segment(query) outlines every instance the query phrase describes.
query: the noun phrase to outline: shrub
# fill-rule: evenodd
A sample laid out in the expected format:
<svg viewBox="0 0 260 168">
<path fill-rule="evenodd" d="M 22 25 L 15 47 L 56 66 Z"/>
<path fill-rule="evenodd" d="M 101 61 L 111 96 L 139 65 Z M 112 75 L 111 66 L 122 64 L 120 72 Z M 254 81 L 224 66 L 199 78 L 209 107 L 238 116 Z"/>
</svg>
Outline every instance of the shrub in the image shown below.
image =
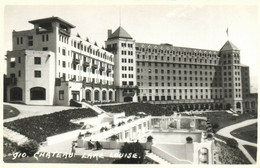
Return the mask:
<svg viewBox="0 0 260 168">
<path fill-rule="evenodd" d="M 23 144 L 19 146 L 18 147 L 18 151 L 21 153 L 26 153 L 26 155 L 30 157 L 34 155 L 38 150 L 39 148 L 39 144 L 34 140 L 30 140 L 28 141 Z"/>
<path fill-rule="evenodd" d="M 9 141 L 8 139 L 4 138 L 3 145 L 4 154 L 7 155 L 14 153 L 17 151 L 18 145 L 17 143 Z"/>
<path fill-rule="evenodd" d="M 219 124 L 217 123 L 215 123 L 212 125 L 213 129 L 218 129 L 219 128 Z"/>
<path fill-rule="evenodd" d="M 192 136 L 191 138 L 190 136 L 186 138 L 186 143 L 190 144 L 191 143 L 193 142 Z"/>
<path fill-rule="evenodd" d="M 152 142 L 153 138 L 150 134 L 147 138 L 147 142 Z"/>
<path fill-rule="evenodd" d="M 234 148 L 238 148 L 238 143 L 235 139 L 231 138 L 228 138 L 226 141 L 227 145 Z"/>
<path fill-rule="evenodd" d="M 82 107 L 82 104 L 79 103 L 72 99 L 70 101 L 70 106 L 77 107 Z"/>
<path fill-rule="evenodd" d="M 116 135 L 113 135 L 110 137 L 111 141 L 115 141 L 120 138 Z"/>
<path fill-rule="evenodd" d="M 122 154 L 121 159 L 117 160 L 114 162 L 112 163 L 133 163 L 131 164 L 139 163 L 143 163 L 145 155 L 145 151 L 143 147 L 139 142 L 133 143 L 128 143 L 126 142 L 121 148 L 120 150 L 121 156 Z"/>
<path fill-rule="evenodd" d="M 212 139 L 213 137 L 213 135 L 209 133 L 208 135 L 207 133 L 207 139 Z"/>
</svg>

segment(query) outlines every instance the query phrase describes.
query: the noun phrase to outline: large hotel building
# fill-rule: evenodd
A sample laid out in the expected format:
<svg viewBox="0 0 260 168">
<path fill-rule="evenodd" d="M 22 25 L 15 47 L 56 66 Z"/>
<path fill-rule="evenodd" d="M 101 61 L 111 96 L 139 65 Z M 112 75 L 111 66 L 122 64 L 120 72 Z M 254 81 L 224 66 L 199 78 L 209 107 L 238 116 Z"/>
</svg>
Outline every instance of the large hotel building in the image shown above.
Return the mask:
<svg viewBox="0 0 260 168">
<path fill-rule="evenodd" d="M 35 27 L 31 30 L 21 31 L 13 31 L 13 50 L 7 52 L 7 65 L 6 90 L 8 102 L 21 102 L 27 104 L 56 105 L 69 105 L 71 99 L 78 101 L 86 101 L 92 103 L 117 102 L 148 102 L 158 104 L 171 104 L 173 109 L 178 111 L 204 109 L 231 109 L 238 112 L 256 112 L 257 106 L 257 96 L 250 94 L 250 88 L 249 67 L 240 64 L 240 50 L 228 40 L 219 51 L 193 48 L 177 47 L 170 44 L 155 44 L 141 43 L 137 42 L 121 27 L 114 31 L 108 29 L 108 37 L 105 43 L 105 48 L 99 47 L 95 44 L 90 43 L 88 39 L 81 38 L 80 35 L 72 35 L 71 30 L 75 26 L 57 17 L 47 18 L 29 21 Z"/>
</svg>

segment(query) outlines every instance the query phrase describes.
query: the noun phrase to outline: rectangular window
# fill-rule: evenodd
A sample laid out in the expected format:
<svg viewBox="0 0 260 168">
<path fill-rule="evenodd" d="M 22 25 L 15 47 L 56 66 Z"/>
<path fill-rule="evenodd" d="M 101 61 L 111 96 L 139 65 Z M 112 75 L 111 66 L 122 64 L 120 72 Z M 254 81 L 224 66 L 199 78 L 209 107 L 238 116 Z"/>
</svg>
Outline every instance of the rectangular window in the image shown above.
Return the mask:
<svg viewBox="0 0 260 168">
<path fill-rule="evenodd" d="M 21 57 L 18 57 L 18 63 L 21 63 Z"/>
<path fill-rule="evenodd" d="M 49 40 L 48 33 L 46 36 L 46 41 L 48 41 Z"/>
<path fill-rule="evenodd" d="M 41 64 L 41 57 L 34 57 L 34 64 Z"/>
<path fill-rule="evenodd" d="M 37 78 L 41 78 L 41 71 L 34 71 L 34 77 Z"/>
<path fill-rule="evenodd" d="M 66 56 L 66 50 L 64 49 L 62 49 L 62 55 Z"/>
<path fill-rule="evenodd" d="M 48 47 L 43 47 L 42 51 L 43 50 L 44 51 L 48 51 Z"/>
<path fill-rule="evenodd" d="M 59 93 L 59 100 L 64 100 L 64 90 L 60 90 Z"/>
<path fill-rule="evenodd" d="M 21 37 L 20 40 L 21 44 L 23 44 L 23 37 Z"/>
<path fill-rule="evenodd" d="M 45 41 L 45 37 L 46 36 L 42 35 L 42 41 Z"/>
<path fill-rule="evenodd" d="M 19 44 L 19 37 L 17 37 L 17 44 Z"/>
<path fill-rule="evenodd" d="M 66 62 L 64 61 L 62 62 L 64 69 L 66 66 Z"/>
<path fill-rule="evenodd" d="M 21 77 L 21 71 L 18 71 L 18 77 Z"/>
</svg>

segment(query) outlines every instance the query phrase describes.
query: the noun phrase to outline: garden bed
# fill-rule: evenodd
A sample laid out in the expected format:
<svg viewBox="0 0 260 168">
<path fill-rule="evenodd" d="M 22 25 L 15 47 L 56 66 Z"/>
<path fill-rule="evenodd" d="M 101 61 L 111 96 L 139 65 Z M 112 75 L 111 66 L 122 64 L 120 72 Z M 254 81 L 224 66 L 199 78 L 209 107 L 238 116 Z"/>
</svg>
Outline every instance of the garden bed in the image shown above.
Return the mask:
<svg viewBox="0 0 260 168">
<path fill-rule="evenodd" d="M 126 116 L 135 115 L 137 115 L 138 112 L 144 112 L 148 115 L 156 116 L 160 116 L 164 115 L 169 116 L 173 114 L 173 113 L 171 110 L 167 109 L 165 109 L 157 105 L 146 103 L 132 103 L 128 104 L 117 105 L 105 106 L 101 106 L 99 107 L 107 112 L 117 113 L 124 112 L 125 112 Z"/>
<path fill-rule="evenodd" d="M 222 165 L 223 164 L 251 164 L 250 162 L 245 156 L 239 148 L 234 148 L 227 145 L 222 142 L 216 141 L 215 141 L 217 149 L 218 149 L 219 155 L 219 159 Z"/>
<path fill-rule="evenodd" d="M 40 116 L 37 116 L 26 118 L 21 119 L 10 122 L 4 123 L 4 126 L 25 136 L 38 142 L 41 142 L 46 141 L 47 137 L 63 133 L 74 130 L 79 129 L 81 126 L 70 122 L 71 119 L 85 118 L 89 117 L 93 117 L 97 116 L 97 113 L 91 109 L 72 109 L 68 110 L 65 110 L 58 112 L 53 113 Z"/>
</svg>

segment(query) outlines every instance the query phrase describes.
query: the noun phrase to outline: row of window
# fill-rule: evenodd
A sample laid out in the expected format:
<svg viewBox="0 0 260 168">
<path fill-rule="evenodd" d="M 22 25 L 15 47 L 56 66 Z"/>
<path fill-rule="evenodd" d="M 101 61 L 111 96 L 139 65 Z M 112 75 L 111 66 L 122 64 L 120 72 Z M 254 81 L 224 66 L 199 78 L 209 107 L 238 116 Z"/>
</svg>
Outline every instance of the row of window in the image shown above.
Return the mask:
<svg viewBox="0 0 260 168">
<path fill-rule="evenodd" d="M 71 46 L 73 46 L 75 48 L 80 50 L 81 51 L 87 52 L 87 53 L 95 55 L 99 57 L 104 58 L 106 57 L 107 52 L 100 52 L 100 49 L 96 49 L 96 50 L 90 47 L 92 47 L 91 45 L 87 46 L 82 44 L 82 41 L 78 42 L 75 40 L 76 41 L 71 40 Z"/>
<path fill-rule="evenodd" d="M 208 62 L 208 59 L 203 59 L 189 58 L 189 59 L 181 57 L 177 57 L 179 58 L 177 60 L 175 56 L 174 58 L 173 56 L 172 61 L 176 62 L 175 61 L 183 62 L 198 63 L 208 63 L 213 64 L 211 63 L 217 64 L 217 60 L 212 60 L 211 58 Z M 165 57 L 163 56 L 159 57 L 161 56 L 153 56 L 155 57 L 151 56 L 149 54 L 148 59 L 151 60 L 154 58 L 154 60 L 159 60 L 159 59 L 160 57 L 161 59 L 160 58 L 161 62 L 162 60 L 163 62 Z M 141 58 L 140 56 L 141 55 L 137 55 L 137 59 L 142 59 L 140 58 L 145 59 L 146 61 L 147 57 L 144 55 L 143 54 Z M 167 56 L 166 61 L 171 61 L 169 56 L 168 58 Z"/>
<path fill-rule="evenodd" d="M 147 62 L 143 62 L 137 61 L 137 66 L 141 66 L 143 67 L 147 65 L 148 66 L 154 66 L 158 67 L 156 66 L 165 67 L 163 66 L 176 68 L 178 67 L 179 68 L 187 68 L 208 69 L 217 69 L 221 70 L 221 66 L 204 65 L 197 65 L 189 64 L 173 63 L 162 63 L 154 62 L 156 63 Z M 231 65 L 230 68 L 231 70 Z"/>
<path fill-rule="evenodd" d="M 105 84 L 110 83 L 108 84 L 113 84 L 113 81 L 108 80 L 104 79 L 96 78 L 85 77 L 71 74 L 62 73 L 62 75 L 59 71 L 59 78 L 63 78 L 65 81 L 70 80 L 76 80 L 80 81 L 93 82 L 94 80 L 94 83 L 100 83 Z M 68 78 L 68 79 L 66 78 L 67 76 Z"/>
<path fill-rule="evenodd" d="M 123 64 L 124 63 L 133 63 L 133 59 L 122 58 L 121 60 Z M 128 62 L 127 61 L 128 59 Z"/>
<path fill-rule="evenodd" d="M 103 53 L 97 51 L 97 56 L 110 61 L 111 61 L 112 63 L 113 59 L 112 55 L 108 56 L 110 55 L 106 55 L 106 53 L 101 54 Z M 75 57 L 79 59 L 81 59 L 81 57 L 85 58 L 83 59 L 88 58 L 88 60 L 90 60 L 92 59 L 88 56 L 71 51 L 72 55 L 71 53 L 71 57 Z M 70 52 L 69 49 L 67 53 L 66 50 L 67 50 L 66 48 L 62 48 L 62 49 L 60 52 L 60 46 L 58 49 L 59 54 L 61 52 L 62 52 L 62 55 L 65 56 L 66 56 L 66 52 L 68 55 L 69 56 L 70 56 Z M 90 49 L 90 55 L 92 50 L 93 49 Z M 93 54 L 95 55 L 94 51 Z"/>
<path fill-rule="evenodd" d="M 204 71 L 204 74 L 203 71 L 199 71 L 199 74 L 198 71 L 192 71 L 180 70 L 176 71 L 178 70 L 172 70 L 172 75 L 173 74 L 176 74 L 177 71 L 179 75 L 183 74 L 187 75 L 185 74 L 190 74 L 190 75 L 194 74 L 196 75 L 200 74 L 201 75 L 210 75 L 210 76 L 214 74 L 216 76 L 217 75 L 221 76 L 221 72 L 215 72 L 213 73 L 211 70 L 208 74 L 208 71 Z M 171 72 L 169 69 L 166 71 L 165 69 L 161 69 L 161 74 L 165 74 L 163 73 L 166 72 L 168 73 L 166 74 L 170 74 Z M 137 73 L 143 73 L 143 69 L 137 68 Z M 154 73 L 157 74 L 158 74 L 159 69 L 154 69 Z M 153 69 L 148 69 L 148 73 L 153 73 L 152 70 Z"/>
<path fill-rule="evenodd" d="M 172 83 L 167 83 L 167 85 L 163 83 L 162 82 L 160 86 L 169 86 L 167 87 L 174 86 L 185 86 L 185 87 L 189 86 L 202 87 L 206 86 L 206 87 L 208 86 L 215 87 L 213 86 L 218 87 L 216 86 L 222 87 L 222 83 L 177 83 L 173 82 L 175 83 L 170 84 Z M 148 86 L 159 86 L 158 82 L 155 82 L 154 84 L 150 82 L 149 81 Z M 140 86 L 147 86 L 142 82 L 137 82 L 137 85 Z M 232 84 L 231 85 L 232 87 Z"/>
<path fill-rule="evenodd" d="M 128 71 L 126 70 L 131 71 L 133 71 L 134 67 L 133 69 L 133 66 L 128 66 L 128 69 L 127 66 L 122 66 L 122 71 Z"/>
<path fill-rule="evenodd" d="M 134 78 L 134 75 L 132 74 L 128 74 L 128 78 Z M 127 74 L 122 74 L 122 78 L 127 78 Z"/>
<path fill-rule="evenodd" d="M 133 55 L 133 51 L 127 51 L 129 52 L 122 50 L 121 53 L 121 55 L 128 55 L 126 54 L 130 55 Z"/>
<path fill-rule="evenodd" d="M 42 34 L 42 41 L 44 42 L 45 41 L 49 41 L 49 37 L 48 34 Z"/>
<path fill-rule="evenodd" d="M 136 49 L 137 51 L 146 52 L 158 53 L 171 54 L 186 55 L 195 56 L 199 55 L 197 56 L 204 56 L 215 57 L 218 55 L 216 54 L 207 53 L 195 52 L 188 52 L 180 51 L 170 50 L 154 49 L 144 48 L 136 47 Z"/>
<path fill-rule="evenodd" d="M 129 43 L 121 43 L 121 47 L 125 47 L 128 46 L 128 48 L 133 48 L 133 44 Z"/>
<path fill-rule="evenodd" d="M 23 44 L 23 37 L 19 37 L 15 38 L 17 39 L 17 45 L 22 44 Z"/>
</svg>

